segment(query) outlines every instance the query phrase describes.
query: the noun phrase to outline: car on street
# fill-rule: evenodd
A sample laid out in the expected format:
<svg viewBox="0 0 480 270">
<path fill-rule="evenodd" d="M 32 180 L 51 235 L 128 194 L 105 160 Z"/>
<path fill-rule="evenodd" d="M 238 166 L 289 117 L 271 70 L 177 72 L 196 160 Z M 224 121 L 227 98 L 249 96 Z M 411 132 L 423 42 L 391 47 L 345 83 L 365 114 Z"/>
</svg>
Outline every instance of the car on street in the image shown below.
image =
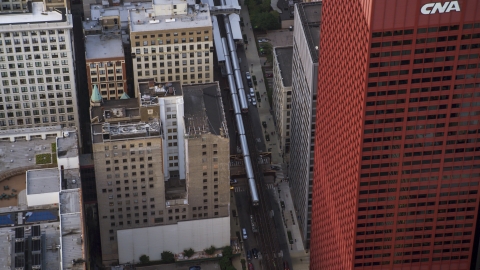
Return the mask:
<svg viewBox="0 0 480 270">
<path fill-rule="evenodd" d="M 242 231 L 243 239 L 245 239 L 246 241 L 247 237 L 247 233 L 245 228 L 242 228 Z"/>
<path fill-rule="evenodd" d="M 257 103 L 254 97 L 252 100 L 252 105 L 255 106 L 257 105 Z"/>
<path fill-rule="evenodd" d="M 288 262 L 284 261 L 283 263 L 284 267 L 284 270 L 290 270 Z"/>
<path fill-rule="evenodd" d="M 246 253 L 247 260 L 251 260 L 252 258 L 252 254 L 250 250 L 247 250 L 247 255 Z"/>
<path fill-rule="evenodd" d="M 188 269 L 191 270 L 201 270 L 201 267 L 199 266 L 192 266 Z"/>
<path fill-rule="evenodd" d="M 272 77 L 273 77 L 273 73 L 266 73 L 265 75 L 267 78 Z"/>
<path fill-rule="evenodd" d="M 248 101 L 251 102 L 252 102 L 251 96 L 249 95 L 247 95 Z"/>
<path fill-rule="evenodd" d="M 269 42 L 271 40 L 264 38 L 260 39 L 258 39 L 258 42 L 261 43 Z"/>
<path fill-rule="evenodd" d="M 252 263 L 249 263 L 248 265 L 248 269 L 250 270 L 254 270 L 254 267 Z"/>
<path fill-rule="evenodd" d="M 267 128 L 267 124 L 266 121 L 262 121 L 262 126 L 265 128 Z"/>
<path fill-rule="evenodd" d="M 244 73 L 246 74 L 246 79 L 249 80 L 251 79 L 251 76 L 249 72 Z"/>
<path fill-rule="evenodd" d="M 237 184 L 238 182 L 238 180 L 236 179 L 230 179 L 230 184 Z"/>
<path fill-rule="evenodd" d="M 266 135 L 265 136 L 266 141 L 270 141 L 270 138 L 268 134 Z"/>
<path fill-rule="evenodd" d="M 258 250 L 255 248 L 253 248 L 252 251 L 253 257 L 257 259 L 258 259 Z"/>
</svg>

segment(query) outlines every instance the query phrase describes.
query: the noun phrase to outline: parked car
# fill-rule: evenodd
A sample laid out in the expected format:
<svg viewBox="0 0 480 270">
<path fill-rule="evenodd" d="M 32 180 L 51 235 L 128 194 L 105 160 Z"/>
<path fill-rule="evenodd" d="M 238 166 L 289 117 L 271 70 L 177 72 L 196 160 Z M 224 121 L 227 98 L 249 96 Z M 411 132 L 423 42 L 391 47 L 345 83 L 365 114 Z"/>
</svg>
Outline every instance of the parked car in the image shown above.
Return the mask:
<svg viewBox="0 0 480 270">
<path fill-rule="evenodd" d="M 271 40 L 264 38 L 260 39 L 258 39 L 258 42 L 261 43 L 269 42 Z"/>
<path fill-rule="evenodd" d="M 254 270 L 254 267 L 252 263 L 248 263 L 248 269 L 250 270 Z"/>
<path fill-rule="evenodd" d="M 247 233 L 245 228 L 242 228 L 242 231 L 243 239 L 245 239 L 246 241 L 247 237 Z"/>
<path fill-rule="evenodd" d="M 258 250 L 255 248 L 253 248 L 252 251 L 253 257 L 257 259 L 258 259 Z"/>
<path fill-rule="evenodd" d="M 265 75 L 267 78 L 272 77 L 273 77 L 273 73 L 266 73 Z"/>
<path fill-rule="evenodd" d="M 266 135 L 265 136 L 266 141 L 270 141 L 270 138 L 268 134 Z"/>
<path fill-rule="evenodd" d="M 188 269 L 191 270 L 201 270 L 201 267 L 199 266 L 192 266 Z"/>
<path fill-rule="evenodd" d="M 283 265 L 284 263 L 284 270 L 290 270 L 288 262 L 284 261 Z"/>
<path fill-rule="evenodd" d="M 237 184 L 238 182 L 238 180 L 236 179 L 230 179 L 230 184 Z"/>
<path fill-rule="evenodd" d="M 252 100 L 252 105 L 255 106 L 257 105 L 257 103 L 254 97 Z"/>
<path fill-rule="evenodd" d="M 247 260 L 251 260 L 252 258 L 252 254 L 250 250 L 248 250 L 247 253 Z"/>
<path fill-rule="evenodd" d="M 267 127 L 266 121 L 262 121 L 262 125 L 264 128 L 268 128 Z"/>
<path fill-rule="evenodd" d="M 251 76 L 249 72 L 244 73 L 246 74 L 246 79 L 249 80 L 251 79 Z"/>
</svg>

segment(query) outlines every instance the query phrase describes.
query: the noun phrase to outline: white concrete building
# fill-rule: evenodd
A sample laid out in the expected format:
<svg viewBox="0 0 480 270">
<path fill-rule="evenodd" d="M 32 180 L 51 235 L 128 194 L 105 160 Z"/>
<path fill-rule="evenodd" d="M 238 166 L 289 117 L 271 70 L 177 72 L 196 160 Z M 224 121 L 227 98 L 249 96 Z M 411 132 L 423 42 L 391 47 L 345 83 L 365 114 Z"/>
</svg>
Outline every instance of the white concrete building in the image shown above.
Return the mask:
<svg viewBox="0 0 480 270">
<path fill-rule="evenodd" d="M 71 126 L 79 126 L 75 83 L 72 37 L 72 15 L 65 13 L 65 9 L 49 9 L 45 3 L 39 2 L 32 2 L 24 13 L 0 13 L 0 130 L 11 129 L 61 125 L 62 127 Z"/>
<path fill-rule="evenodd" d="M 318 68 L 318 49 L 320 38 L 320 32 L 321 10 L 322 2 L 312 2 L 310 3 L 299 3 L 295 5 L 293 44 L 292 92 L 291 131 L 290 137 L 289 178 L 292 196 L 298 219 L 300 229 L 302 233 L 303 242 L 308 250 L 310 242 L 311 210 L 312 197 L 314 149 L 316 112 L 317 82 Z"/>
<path fill-rule="evenodd" d="M 290 150 L 290 138 L 291 116 L 292 88 L 292 65 L 293 49 L 292 45 L 287 47 L 274 47 L 273 56 L 274 61 L 273 66 L 273 96 L 272 94 L 273 103 L 274 119 L 276 123 L 276 131 L 280 139 L 279 141 L 285 163 L 286 161 L 287 163 Z"/>
</svg>

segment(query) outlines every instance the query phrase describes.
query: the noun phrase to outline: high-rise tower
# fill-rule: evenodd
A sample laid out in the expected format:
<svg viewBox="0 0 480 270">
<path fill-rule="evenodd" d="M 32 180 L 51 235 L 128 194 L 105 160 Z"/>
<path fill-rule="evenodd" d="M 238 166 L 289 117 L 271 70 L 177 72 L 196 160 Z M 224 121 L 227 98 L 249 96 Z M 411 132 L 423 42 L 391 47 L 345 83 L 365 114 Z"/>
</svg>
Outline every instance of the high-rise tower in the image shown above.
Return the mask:
<svg viewBox="0 0 480 270">
<path fill-rule="evenodd" d="M 61 125 L 63 127 L 79 126 L 75 80 L 75 73 L 73 53 L 72 17 L 64 2 L 56 1 L 31 2 L 21 1 L 5 1 L 0 9 L 0 75 L 1 79 L 0 90 L 0 130 L 32 128 Z"/>
<path fill-rule="evenodd" d="M 479 137 L 480 103 L 480 68 L 478 59 L 480 50 L 480 2 L 473 0 L 435 2 L 426 0 L 356 1 L 335 1 L 323 0 L 319 65 L 312 217 L 311 254 L 311 269 L 408 269 L 470 269 L 479 202 L 478 187 L 480 176 L 480 141 Z"/>
</svg>

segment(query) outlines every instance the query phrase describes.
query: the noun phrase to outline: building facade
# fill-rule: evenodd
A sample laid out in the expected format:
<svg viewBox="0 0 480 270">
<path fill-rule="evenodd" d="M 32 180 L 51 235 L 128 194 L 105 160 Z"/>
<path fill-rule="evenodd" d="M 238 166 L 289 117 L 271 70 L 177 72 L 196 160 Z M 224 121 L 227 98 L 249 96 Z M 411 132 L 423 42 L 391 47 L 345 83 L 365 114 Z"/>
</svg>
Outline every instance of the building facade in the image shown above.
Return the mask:
<svg viewBox="0 0 480 270">
<path fill-rule="evenodd" d="M 274 47 L 273 80 L 273 108 L 276 131 L 280 139 L 280 147 L 282 150 L 282 154 L 284 158 L 284 161 L 288 161 L 288 156 L 290 149 L 290 128 L 292 93 L 292 66 L 293 46 L 287 47 Z"/>
<path fill-rule="evenodd" d="M 305 248 L 309 248 L 311 216 L 311 199 L 313 175 L 313 162 L 316 107 L 318 62 L 318 47 L 320 34 L 321 2 L 313 2 L 311 3 L 299 3 L 295 5 L 294 33 L 293 38 L 293 51 L 291 120 L 287 119 L 287 124 L 291 122 L 290 143 L 289 166 L 288 170 L 292 196 Z"/>
<path fill-rule="evenodd" d="M 139 99 L 127 99 L 103 101 L 96 99 L 92 100 L 92 126 L 95 173 L 97 181 L 98 206 L 103 260 L 104 264 L 138 262 L 140 256 L 146 254 L 153 260 L 159 260 L 161 251 L 166 250 L 178 253 L 191 247 L 198 251 L 213 245 L 220 246 L 229 244 L 229 167 L 227 162 L 229 156 L 228 147 L 229 143 L 220 95 L 220 91 L 216 83 L 181 87 L 179 83 L 156 84 L 151 80 L 140 82 L 137 86 L 141 91 Z"/>
<path fill-rule="evenodd" d="M 130 19 L 129 24 L 134 77 L 135 81 L 154 78 L 157 83 L 164 83 L 174 81 L 179 81 L 183 84 L 192 84 L 213 82 L 213 38 L 212 23 L 208 5 L 195 5 L 194 1 L 182 1 L 178 0 L 168 3 L 158 0 L 150 4 L 144 3 L 145 9 L 129 10 Z"/>
<path fill-rule="evenodd" d="M 32 2 L 26 13 L 0 13 L 0 75 L 1 79 L 0 92 L 0 129 L 11 129 L 61 125 L 62 127 L 71 126 L 78 126 L 77 103 L 75 83 L 73 53 L 72 16 L 64 9 L 45 9 L 45 3 L 39 2 Z"/>
<path fill-rule="evenodd" d="M 475 256 L 474 238 L 478 215 L 480 169 L 478 165 L 480 140 L 478 134 L 480 90 L 478 61 L 480 36 L 480 2 L 471 0 L 432 3 L 423 0 L 411 1 L 323 1 L 318 88 L 317 131 L 315 141 L 315 175 L 313 199 L 311 254 L 311 269 L 469 269 Z"/>
<path fill-rule="evenodd" d="M 127 93 L 127 79 L 125 58 L 124 49 L 124 45 L 122 41 L 121 17 L 115 12 L 116 10 L 109 11 L 116 14 L 104 13 L 101 20 L 93 23 L 89 21 L 83 23 L 85 38 L 85 50 L 86 66 L 89 94 L 91 96 L 94 84 L 99 88 L 100 93 L 103 99 L 120 99 L 125 91 Z"/>
</svg>

